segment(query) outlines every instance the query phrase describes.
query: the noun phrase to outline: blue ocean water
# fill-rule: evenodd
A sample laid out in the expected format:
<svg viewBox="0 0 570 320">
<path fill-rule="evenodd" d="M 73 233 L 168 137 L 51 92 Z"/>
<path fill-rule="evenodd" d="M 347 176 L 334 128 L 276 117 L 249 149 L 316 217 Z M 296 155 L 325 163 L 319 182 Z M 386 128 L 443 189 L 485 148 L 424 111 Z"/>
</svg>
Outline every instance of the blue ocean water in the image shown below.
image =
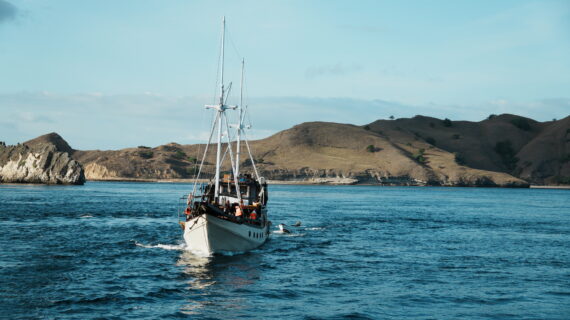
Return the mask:
<svg viewBox="0 0 570 320">
<path fill-rule="evenodd" d="M 269 215 L 274 224 L 302 221 L 302 228 L 291 227 L 293 234 L 273 234 L 271 240 L 258 250 L 234 256 L 199 257 L 185 251 L 176 213 L 178 201 L 191 188 L 189 184 L 88 182 L 85 186 L 52 186 L 0 185 L 0 317 L 12 319 L 232 319 L 236 318 L 269 319 L 570 319 L 570 191 L 564 190 L 348 186 L 270 186 Z"/>
</svg>

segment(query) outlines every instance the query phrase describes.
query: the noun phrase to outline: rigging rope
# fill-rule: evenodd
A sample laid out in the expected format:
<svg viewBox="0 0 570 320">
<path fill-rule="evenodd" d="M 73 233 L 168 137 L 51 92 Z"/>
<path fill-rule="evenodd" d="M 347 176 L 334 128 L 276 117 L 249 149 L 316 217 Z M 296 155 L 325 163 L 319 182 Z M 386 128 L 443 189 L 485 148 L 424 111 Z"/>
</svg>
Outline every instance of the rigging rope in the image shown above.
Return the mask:
<svg viewBox="0 0 570 320">
<path fill-rule="evenodd" d="M 243 132 L 244 138 L 244 142 L 245 140 L 247 148 L 252 164 L 257 179 L 259 183 L 260 181 L 260 177 L 257 168 L 255 164 L 255 161 L 253 157 L 249 143 L 245 132 Z"/>
<path fill-rule="evenodd" d="M 202 170 L 207 153 L 208 148 L 210 144 L 214 131 L 215 130 L 217 121 L 214 121 L 213 122 L 212 128 L 211 130 L 207 145 L 206 145 L 204 153 L 201 162 L 197 177 L 199 177 L 200 174 Z M 193 190 L 191 194 L 188 197 L 188 202 L 191 202 L 191 198 L 193 198 L 195 194 L 197 185 L 198 178 L 197 178 L 196 178 L 194 182 Z M 217 120 L 217 116 L 216 119 Z"/>
<path fill-rule="evenodd" d="M 241 193 L 239 187 L 239 183 L 236 171 L 235 170 L 234 159 L 232 149 L 231 147 L 229 149 L 231 164 L 233 174 L 234 178 L 234 182 L 236 186 L 236 191 L 238 198 L 238 199 L 241 204 Z M 227 117 L 224 117 L 226 125 L 226 127 L 229 132 L 229 126 L 228 122 Z M 230 141 L 229 137 L 229 133 L 227 137 L 228 142 L 228 146 L 231 146 L 231 141 Z"/>
<path fill-rule="evenodd" d="M 230 32 L 229 29 L 226 29 L 226 35 L 228 39 L 229 39 L 233 49 L 234 49 L 235 53 L 236 53 L 237 57 L 242 57 L 242 56 L 237 48 L 237 47 L 234 42 Z"/>
</svg>

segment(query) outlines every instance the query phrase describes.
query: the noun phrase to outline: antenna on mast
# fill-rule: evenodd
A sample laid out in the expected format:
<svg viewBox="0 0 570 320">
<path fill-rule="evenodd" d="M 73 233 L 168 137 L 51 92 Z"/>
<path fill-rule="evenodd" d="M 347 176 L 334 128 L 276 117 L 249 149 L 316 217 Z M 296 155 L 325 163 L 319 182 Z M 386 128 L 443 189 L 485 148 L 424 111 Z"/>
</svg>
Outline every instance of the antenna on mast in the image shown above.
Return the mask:
<svg viewBox="0 0 570 320">
<path fill-rule="evenodd" d="M 221 79 L 220 86 L 221 84 L 220 101 L 220 105 L 224 104 L 223 103 L 224 93 L 224 69 L 225 51 L 225 47 L 224 49 L 225 43 L 225 16 L 223 16 L 222 21 L 222 32 L 221 53 L 220 57 L 221 69 Z"/>
</svg>

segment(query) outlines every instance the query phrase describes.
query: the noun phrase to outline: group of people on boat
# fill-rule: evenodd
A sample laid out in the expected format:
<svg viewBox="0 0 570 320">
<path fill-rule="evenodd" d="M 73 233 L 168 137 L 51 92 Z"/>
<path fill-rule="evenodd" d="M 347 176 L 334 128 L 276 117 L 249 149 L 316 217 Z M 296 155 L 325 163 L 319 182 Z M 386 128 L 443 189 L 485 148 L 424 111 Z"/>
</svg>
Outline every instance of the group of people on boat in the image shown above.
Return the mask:
<svg viewBox="0 0 570 320">
<path fill-rule="evenodd" d="M 232 203 L 228 200 L 225 204 L 224 209 L 224 213 L 228 215 L 232 216 L 239 220 L 247 217 L 249 220 L 256 221 L 260 215 L 260 212 L 258 213 L 259 210 L 261 210 L 261 205 L 257 202 L 250 206 L 245 205 L 241 205 L 236 202 Z"/>
<path fill-rule="evenodd" d="M 261 204 L 258 202 L 253 203 L 253 205 L 246 205 L 240 204 L 236 202 L 232 203 L 228 200 L 227 200 L 223 208 L 223 211 L 226 216 L 240 222 L 244 221 L 256 224 L 260 224 L 259 218 L 261 215 Z M 193 211 L 191 207 L 187 206 L 183 213 L 186 215 L 186 221 L 190 220 L 193 216 Z"/>
</svg>

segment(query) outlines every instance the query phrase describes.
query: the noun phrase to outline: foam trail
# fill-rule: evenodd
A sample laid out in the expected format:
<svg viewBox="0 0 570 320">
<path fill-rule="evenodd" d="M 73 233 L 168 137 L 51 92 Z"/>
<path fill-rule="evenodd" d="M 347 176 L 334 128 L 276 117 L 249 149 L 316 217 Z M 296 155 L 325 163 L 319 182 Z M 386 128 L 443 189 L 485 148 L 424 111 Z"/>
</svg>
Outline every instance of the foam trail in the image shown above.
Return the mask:
<svg viewBox="0 0 570 320">
<path fill-rule="evenodd" d="M 201 258 L 207 258 L 212 256 L 212 254 L 207 252 L 192 250 L 186 247 L 184 247 L 185 250 L 193 255 L 194 255 Z"/>
<path fill-rule="evenodd" d="M 139 243 L 135 241 L 135 245 L 140 247 L 147 248 L 158 248 L 168 250 L 183 250 L 186 248 L 185 244 L 172 245 L 166 244 L 148 245 Z"/>
<path fill-rule="evenodd" d="M 140 247 L 147 248 L 158 248 L 168 250 L 184 250 L 198 257 L 205 258 L 211 257 L 212 254 L 205 252 L 192 250 L 184 244 L 173 245 L 163 244 L 150 245 L 139 243 L 135 241 L 135 245 Z M 218 253 L 221 255 L 230 256 L 243 254 L 246 252 L 237 252 L 223 251 Z"/>
<path fill-rule="evenodd" d="M 277 231 L 272 231 L 272 234 L 277 234 L 281 236 L 288 237 L 303 237 L 306 235 L 303 233 L 286 233 L 279 230 L 275 230 Z"/>
</svg>

